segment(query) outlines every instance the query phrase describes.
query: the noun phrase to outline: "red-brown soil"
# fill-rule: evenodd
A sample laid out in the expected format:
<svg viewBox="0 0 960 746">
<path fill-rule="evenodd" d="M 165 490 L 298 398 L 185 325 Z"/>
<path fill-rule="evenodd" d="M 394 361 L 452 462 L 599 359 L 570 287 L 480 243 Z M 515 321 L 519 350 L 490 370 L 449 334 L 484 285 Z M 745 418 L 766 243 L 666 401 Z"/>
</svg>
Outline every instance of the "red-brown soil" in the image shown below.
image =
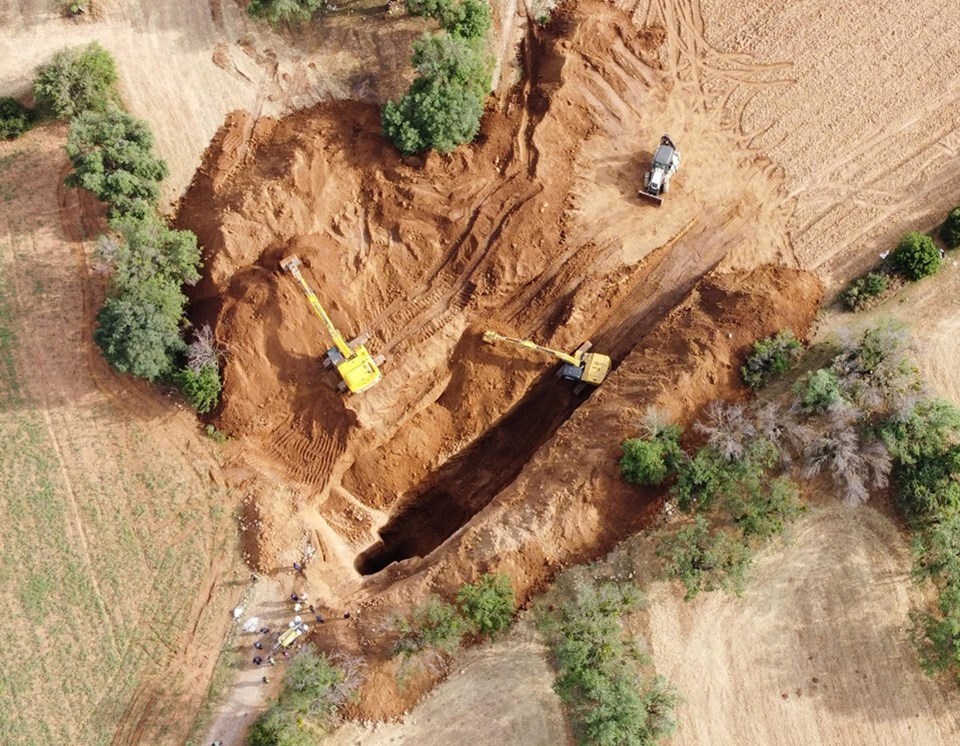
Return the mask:
<svg viewBox="0 0 960 746">
<path fill-rule="evenodd" d="M 563 564 L 596 554 L 642 523 L 652 500 L 621 484 L 615 467 L 619 445 L 651 403 L 685 419 L 701 404 L 732 389 L 739 360 L 750 342 L 787 325 L 803 335 L 821 298 L 814 276 L 781 266 L 717 274 L 717 265 L 749 267 L 776 260 L 793 264 L 780 215 L 763 207 L 778 187 L 765 161 L 699 118 L 683 118 L 665 95 L 658 61 L 663 34 L 656 28 L 637 30 L 622 10 L 588 1 L 560 13 L 547 30 L 532 29 L 524 43 L 525 79 L 501 110 L 487 112 L 478 144 L 450 155 L 401 159 L 379 134 L 377 109 L 360 103 L 323 104 L 280 121 L 234 113 L 214 140 L 179 212 L 178 223 L 195 231 L 205 248 L 207 272 L 194 297 L 196 317 L 213 322 L 226 355 L 224 398 L 216 423 L 239 443 L 237 481 L 246 492 L 245 544 L 250 562 L 264 571 L 284 565 L 307 540 L 318 550 L 309 576 L 316 597 L 328 608 L 364 607 L 363 620 L 324 627 L 330 646 L 360 649 L 376 660 L 384 651 L 384 621 L 434 589 L 446 590 L 488 568 L 509 570 L 521 598 Z M 282 256 L 298 253 L 309 280 L 346 336 L 369 331 L 371 352 L 388 356 L 382 383 L 360 396 L 341 397 L 333 373 L 319 366 L 329 341 L 295 284 L 278 269 Z M 488 326 L 569 350 L 588 337 L 620 367 L 597 393 L 578 396 L 553 376 L 549 359 L 483 344 L 479 335 Z M 634 196 L 668 113 L 686 161 L 662 210 L 643 204 Z M 409 681 L 400 696 L 390 669 L 374 665 L 363 707 L 368 715 L 396 715 L 423 688 Z"/>
</svg>

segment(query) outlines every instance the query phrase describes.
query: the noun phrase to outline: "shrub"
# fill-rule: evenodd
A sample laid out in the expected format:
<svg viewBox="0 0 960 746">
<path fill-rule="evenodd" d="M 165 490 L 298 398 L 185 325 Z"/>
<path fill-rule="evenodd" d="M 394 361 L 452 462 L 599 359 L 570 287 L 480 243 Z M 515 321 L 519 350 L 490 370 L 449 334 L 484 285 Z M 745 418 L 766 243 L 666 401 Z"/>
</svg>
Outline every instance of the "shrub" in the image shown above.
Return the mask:
<svg viewBox="0 0 960 746">
<path fill-rule="evenodd" d="M 186 300 L 177 285 L 160 277 L 155 277 L 119 296 L 108 298 L 97 315 L 97 327 L 92 336 L 107 360 L 119 371 L 154 381 L 172 372 L 176 357 L 185 350 L 179 329 Z"/>
<path fill-rule="evenodd" d="M 176 380 L 188 402 L 198 413 L 203 414 L 208 413 L 217 405 L 222 386 L 218 368 L 215 364 L 203 366 L 197 371 L 189 367 L 182 368 L 176 375 Z"/>
<path fill-rule="evenodd" d="M 12 140 L 18 138 L 32 127 L 32 113 L 15 99 L 7 97 L 0 97 L 0 140 Z"/>
<path fill-rule="evenodd" d="M 801 344 L 790 330 L 783 330 L 767 338 L 754 343 L 753 352 L 746 360 L 744 365 L 741 369 L 743 380 L 748 386 L 755 389 L 763 386 L 773 378 L 787 371 L 800 354 Z"/>
<path fill-rule="evenodd" d="M 888 275 L 882 272 L 871 272 L 866 275 L 857 279 L 845 290 L 840 299 L 843 306 L 850 311 L 858 311 L 864 309 L 872 298 L 883 294 L 889 288 L 890 284 Z"/>
<path fill-rule="evenodd" d="M 834 359 L 830 369 L 837 375 L 843 397 L 858 407 L 863 413 L 872 415 L 907 409 L 913 404 L 920 387 L 919 377 L 916 369 L 907 356 L 906 336 L 903 329 L 889 324 L 865 331 L 859 342 L 843 349 Z"/>
<path fill-rule="evenodd" d="M 485 574 L 476 583 L 464 585 L 458 593 L 457 600 L 463 614 L 473 627 L 483 634 L 493 634 L 510 626 L 515 608 L 514 593 L 508 576 L 504 574 Z"/>
<path fill-rule="evenodd" d="M 130 216 L 144 218 L 152 213 L 159 194 L 159 184 L 167 173 L 167 165 L 152 154 L 153 138 L 146 124 L 117 109 L 104 111 L 86 111 L 75 118 L 71 126 L 66 149 L 75 170 L 66 178 L 69 186 L 83 187 L 108 204 L 111 218 Z"/>
<path fill-rule="evenodd" d="M 940 252 L 930 237 L 920 232 L 909 232 L 904 235 L 892 254 L 892 262 L 894 266 L 905 278 L 915 281 L 927 276 L 934 274 L 940 269 L 941 261 Z"/>
<path fill-rule="evenodd" d="M 273 25 L 284 23 L 298 24 L 308 22 L 316 15 L 326 10 L 327 4 L 326 0 L 251 0 L 247 8 L 248 14 L 254 17 L 264 18 Z"/>
<path fill-rule="evenodd" d="M 940 227 L 939 234 L 948 249 L 954 249 L 960 247 L 960 205 L 950 211 L 945 221 Z"/>
<path fill-rule="evenodd" d="M 840 384 L 838 377 L 834 372 L 828 369 L 820 369 L 814 372 L 809 373 L 795 385 L 794 391 L 799 397 L 800 404 L 803 409 L 814 412 L 822 412 L 833 406 L 841 399 Z"/>
<path fill-rule="evenodd" d="M 787 523 L 797 518 L 804 510 L 799 500 L 799 490 L 797 485 L 786 477 L 779 477 L 768 483 L 758 483 L 748 490 L 739 503 L 737 509 L 732 510 L 734 520 L 740 528 L 744 538 L 755 537 L 759 539 L 766 539 L 783 532 Z"/>
<path fill-rule="evenodd" d="M 659 485 L 666 479 L 670 471 L 676 469 L 680 462 L 682 454 L 678 441 L 681 432 L 679 428 L 673 427 L 660 432 L 657 436 L 647 439 L 635 438 L 625 440 L 621 446 L 623 455 L 619 463 L 623 478 L 629 483 L 641 485 Z"/>
<path fill-rule="evenodd" d="M 107 50 L 95 41 L 86 46 L 64 49 L 54 55 L 51 61 L 37 68 L 33 86 L 36 99 L 39 106 L 50 111 L 60 118 L 72 118 L 86 111 L 101 111 L 108 108 L 117 101 L 117 74 L 114 60 Z"/>
<path fill-rule="evenodd" d="M 121 241 L 100 241 L 100 256 L 114 268 L 113 281 L 115 287 L 122 291 L 136 286 L 155 276 L 159 276 L 178 285 L 184 284 L 193 285 L 200 277 L 198 270 L 201 263 L 201 258 L 195 235 L 189 231 L 170 230 L 154 212 L 141 217 L 129 215 L 111 220 L 111 228 L 121 236 Z"/>
<path fill-rule="evenodd" d="M 249 732 L 247 743 L 251 746 L 308 746 L 317 743 L 322 727 L 329 725 L 338 707 L 351 699 L 359 682 L 358 673 L 349 662 L 343 667 L 335 665 L 326 655 L 317 653 L 308 646 L 292 660 L 283 680 L 283 689 L 278 701 L 256 720 Z"/>
<path fill-rule="evenodd" d="M 707 519 L 698 515 L 693 524 L 663 538 L 656 552 L 664 561 L 664 574 L 666 578 L 679 580 L 685 588 L 685 600 L 690 600 L 702 591 L 711 591 L 720 588 L 740 594 L 743 588 L 746 570 L 752 560 L 752 556 L 749 547 L 721 529 L 711 533 Z"/>
<path fill-rule="evenodd" d="M 407 11 L 414 16 L 425 16 L 435 18 L 443 29 L 451 34 L 467 39 L 479 39 L 486 36 L 492 25 L 490 5 L 483 0 L 407 0 Z"/>
<path fill-rule="evenodd" d="M 433 647 L 451 653 L 460 643 L 469 626 L 453 605 L 442 601 L 438 597 L 433 597 L 414 609 L 409 618 L 397 620 L 396 627 L 400 636 L 394 653 L 408 656 L 425 649 Z"/>
<path fill-rule="evenodd" d="M 638 606 L 640 598 L 634 586 L 610 581 L 599 582 L 581 581 L 561 584 L 570 587 L 570 596 L 559 607 L 541 615 L 541 626 L 551 647 L 557 671 L 555 690 L 572 710 L 575 729 L 582 743 L 607 745 L 626 744 L 651 744 L 671 733 L 676 725 L 672 717 L 677 697 L 663 679 L 655 676 L 644 679 L 640 673 L 641 653 L 622 627 L 621 617 Z"/>
</svg>

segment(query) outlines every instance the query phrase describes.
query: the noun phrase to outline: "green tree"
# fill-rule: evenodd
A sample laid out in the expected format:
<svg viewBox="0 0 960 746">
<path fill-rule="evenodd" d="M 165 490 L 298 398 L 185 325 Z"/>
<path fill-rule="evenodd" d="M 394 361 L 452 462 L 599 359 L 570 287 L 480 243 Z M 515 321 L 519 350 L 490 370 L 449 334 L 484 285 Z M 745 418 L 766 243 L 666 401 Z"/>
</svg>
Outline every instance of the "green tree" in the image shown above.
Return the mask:
<svg viewBox="0 0 960 746">
<path fill-rule="evenodd" d="M 296 712 L 282 707 L 279 703 L 275 703 L 258 718 L 251 727 L 247 737 L 247 746 L 313 746 L 316 742 L 316 735 L 301 727 L 301 719 Z"/>
<path fill-rule="evenodd" d="M 836 373 L 829 369 L 820 369 L 806 375 L 794 386 L 794 391 L 799 397 L 800 405 L 806 410 L 812 412 L 822 412 L 834 405 L 841 399 L 840 383 Z"/>
<path fill-rule="evenodd" d="M 200 279 L 199 269 L 201 258 L 195 235 L 191 231 L 170 230 L 154 211 L 144 216 L 122 216 L 111 221 L 110 226 L 122 239 L 117 242 L 101 243 L 103 257 L 112 263 L 114 269 L 113 282 L 118 289 L 125 291 L 155 276 L 159 276 L 174 283 L 193 285 Z"/>
<path fill-rule="evenodd" d="M 407 0 L 407 9 L 410 15 L 432 17 L 438 21 L 442 29 L 457 36 L 468 39 L 479 39 L 486 36 L 492 25 L 490 5 L 482 0 Z"/>
<path fill-rule="evenodd" d="M 653 438 L 634 438 L 625 440 L 621 446 L 623 454 L 619 463 L 621 473 L 627 482 L 640 485 L 659 485 L 666 479 L 670 472 L 678 467 L 683 456 L 678 441 L 680 429 L 675 427 L 666 429 Z"/>
<path fill-rule="evenodd" d="M 871 299 L 884 293 L 889 288 L 889 276 L 883 272 L 871 272 L 866 275 L 855 280 L 841 295 L 841 302 L 848 311 L 858 311 L 866 307 Z"/>
<path fill-rule="evenodd" d="M 160 277 L 154 277 L 116 297 L 108 297 L 97 316 L 97 325 L 93 337 L 107 359 L 118 371 L 154 381 L 168 374 L 173 370 L 175 358 L 186 349 L 179 333 L 186 299 L 177 285 Z"/>
<path fill-rule="evenodd" d="M 920 232 L 909 232 L 904 235 L 892 254 L 892 262 L 895 268 L 907 279 L 915 281 L 939 271 L 941 263 L 940 252 L 930 237 Z"/>
<path fill-rule="evenodd" d="M 448 34 L 433 35 L 425 34 L 414 45 L 413 63 L 419 74 L 407 92 L 396 102 L 387 102 L 382 111 L 381 122 L 384 133 L 402 153 L 409 154 L 431 149 L 447 153 L 476 136 L 483 111 L 483 100 L 489 88 L 491 64 L 479 43 Z"/>
<path fill-rule="evenodd" d="M 67 180 L 67 185 L 85 188 L 108 204 L 111 218 L 124 216 L 145 217 L 152 212 L 159 195 L 159 184 L 167 174 L 167 165 L 153 154 L 153 138 L 146 124 L 117 109 L 111 109 L 104 111 L 85 111 L 75 118 L 71 125 L 66 149 L 74 168 Z"/>
<path fill-rule="evenodd" d="M 182 368 L 176 375 L 176 380 L 190 405 L 200 414 L 204 414 L 212 410 L 218 403 L 222 387 L 219 371 L 217 365 L 206 365 L 196 371 L 189 367 Z"/>
<path fill-rule="evenodd" d="M 510 627 L 515 607 L 514 595 L 509 576 L 502 574 L 488 574 L 483 575 L 476 583 L 464 585 L 458 593 L 457 601 L 464 616 L 480 633 L 489 635 Z"/>
<path fill-rule="evenodd" d="M 783 532 L 787 524 L 797 518 L 804 511 L 799 499 L 799 487 L 787 477 L 779 477 L 768 482 L 764 480 L 753 484 L 742 494 L 738 496 L 731 506 L 732 516 L 745 538 L 755 537 L 761 539 L 766 539 Z"/>
<path fill-rule="evenodd" d="M 0 140 L 12 140 L 18 138 L 32 127 L 32 113 L 15 99 L 7 97 L 0 97 Z"/>
<path fill-rule="evenodd" d="M 746 570 L 752 560 L 752 555 L 748 546 L 721 529 L 712 533 L 705 517 L 697 515 L 693 525 L 687 526 L 672 534 L 668 534 L 661 540 L 657 553 L 664 561 L 664 574 L 666 578 L 679 580 L 685 588 L 685 600 L 690 600 L 702 591 L 711 591 L 720 588 L 737 593 L 742 592 Z"/>
<path fill-rule="evenodd" d="M 251 0 L 247 7 L 249 15 L 265 19 L 273 25 L 284 23 L 299 24 L 308 22 L 316 15 L 325 11 L 327 7 L 327 0 Z"/>
<path fill-rule="evenodd" d="M 960 247 L 960 206 L 952 208 L 944 222 L 940 227 L 939 234 L 948 249 L 954 249 Z"/>
<path fill-rule="evenodd" d="M 469 625 L 459 612 L 456 607 L 436 597 L 432 597 L 414 609 L 409 618 L 397 620 L 396 627 L 400 635 L 395 653 L 407 656 L 428 648 L 436 648 L 450 653 L 458 647 L 463 636 L 468 631 Z"/>
<path fill-rule="evenodd" d="M 802 348 L 801 344 L 790 330 L 782 330 L 774 335 L 755 342 L 752 354 L 748 356 L 741 371 L 744 382 L 750 387 L 755 389 L 763 386 L 773 378 L 780 375 L 788 370 L 798 357 Z"/>
<path fill-rule="evenodd" d="M 50 111 L 60 118 L 71 118 L 89 110 L 105 110 L 118 101 L 116 88 L 117 72 L 113 58 L 106 49 L 95 41 L 84 47 L 66 48 L 55 54 L 51 61 L 37 67 L 33 86 L 35 97 L 39 106 Z"/>
</svg>

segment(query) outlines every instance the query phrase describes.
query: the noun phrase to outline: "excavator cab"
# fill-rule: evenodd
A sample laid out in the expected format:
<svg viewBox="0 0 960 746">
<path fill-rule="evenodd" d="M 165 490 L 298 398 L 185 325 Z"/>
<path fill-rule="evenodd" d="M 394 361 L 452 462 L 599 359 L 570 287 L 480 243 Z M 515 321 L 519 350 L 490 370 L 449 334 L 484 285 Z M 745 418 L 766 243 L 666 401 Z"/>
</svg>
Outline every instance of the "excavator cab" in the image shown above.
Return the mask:
<svg viewBox="0 0 960 746">
<path fill-rule="evenodd" d="M 598 353 L 590 353 L 591 343 L 587 341 L 571 354 L 540 345 L 531 341 L 505 336 L 493 331 L 488 330 L 483 333 L 483 340 L 488 343 L 503 342 L 545 353 L 561 361 L 562 365 L 557 373 L 558 377 L 576 382 L 575 393 L 586 383 L 597 387 L 604 381 L 611 368 L 611 360 L 609 356 Z"/>
</svg>

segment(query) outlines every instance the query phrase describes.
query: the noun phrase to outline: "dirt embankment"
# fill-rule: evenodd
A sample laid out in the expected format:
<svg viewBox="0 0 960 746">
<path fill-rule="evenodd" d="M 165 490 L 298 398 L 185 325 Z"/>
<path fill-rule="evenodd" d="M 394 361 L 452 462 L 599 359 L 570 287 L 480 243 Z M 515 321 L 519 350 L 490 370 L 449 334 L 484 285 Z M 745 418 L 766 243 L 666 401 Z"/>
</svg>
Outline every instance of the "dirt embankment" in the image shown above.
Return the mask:
<svg viewBox="0 0 960 746">
<path fill-rule="evenodd" d="M 590 400 L 588 405 L 580 407 L 523 469 L 519 476 L 432 557 L 393 566 L 372 578 L 353 598 L 364 610 L 354 628 L 359 646 L 369 660 L 377 661 L 391 642 L 383 637 L 384 625 L 395 610 L 407 608 L 430 592 L 453 594 L 458 586 L 484 572 L 507 572 L 521 600 L 563 567 L 597 556 L 643 525 L 657 507 L 657 492 L 633 487 L 622 481 L 617 467 L 622 439 L 636 435 L 644 413 L 651 405 L 686 423 L 708 402 L 739 391 L 739 368 L 744 354 L 755 339 L 787 327 L 804 336 L 823 297 L 819 281 L 810 273 L 767 265 L 754 271 L 717 274 L 704 279 L 687 299 L 648 334 Z M 366 716 L 394 717 L 412 703 L 410 693 L 396 690 L 392 664 L 375 665 L 362 699 Z M 335 644 L 349 644 L 341 631 Z"/>
<path fill-rule="evenodd" d="M 248 493 L 245 542 L 252 562 L 266 571 L 288 562 L 307 538 L 319 553 L 311 572 L 320 605 L 366 607 L 371 619 L 324 629 L 340 645 L 381 656 L 380 625 L 434 588 L 445 590 L 485 569 L 508 569 L 522 597 L 561 565 L 598 552 L 642 522 L 649 498 L 627 490 L 616 478 L 616 453 L 647 405 L 656 402 L 681 418 L 731 387 L 740 354 L 755 338 L 789 325 L 802 334 L 820 298 L 815 278 L 783 267 L 700 279 L 718 267 L 791 260 L 783 216 L 763 206 L 778 187 L 767 162 L 672 97 L 659 62 L 664 33 L 657 27 L 637 29 L 625 13 L 604 3 L 586 2 L 564 9 L 547 29 L 533 29 L 524 44 L 525 79 L 500 111 L 487 112 L 478 143 L 447 156 L 401 159 L 379 135 L 377 110 L 358 103 L 325 104 L 280 121 L 233 115 L 215 139 L 180 209 L 178 223 L 195 231 L 206 249 L 207 272 L 194 297 L 197 317 L 213 321 L 226 354 L 224 400 L 217 421 L 237 442 L 239 483 Z M 360 396 L 344 398 L 335 391 L 336 378 L 319 364 L 330 341 L 295 284 L 279 271 L 279 260 L 294 252 L 304 261 L 304 272 L 346 337 L 369 331 L 371 352 L 388 356 L 382 383 Z M 607 384 L 587 399 L 552 377 L 549 359 L 480 343 L 482 329 L 492 328 L 569 350 L 589 337 L 620 366 Z M 662 211 L 639 201 L 635 193 L 666 120 L 684 152 L 684 166 Z M 396 714 L 420 689 L 411 683 L 402 696 L 386 683 L 390 666 L 377 668 L 364 706 L 374 715 Z M 665 326 L 656 322 L 682 301 Z"/>
</svg>

